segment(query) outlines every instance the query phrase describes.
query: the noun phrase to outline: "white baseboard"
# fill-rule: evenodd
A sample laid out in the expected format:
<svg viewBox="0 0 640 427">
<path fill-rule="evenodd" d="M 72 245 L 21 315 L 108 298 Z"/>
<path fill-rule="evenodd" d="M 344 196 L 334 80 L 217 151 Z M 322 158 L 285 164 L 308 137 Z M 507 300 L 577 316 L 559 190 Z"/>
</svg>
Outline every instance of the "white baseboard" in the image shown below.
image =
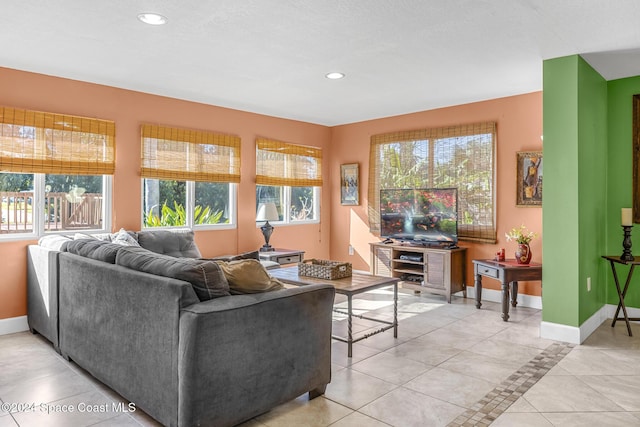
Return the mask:
<svg viewBox="0 0 640 427">
<path fill-rule="evenodd" d="M 640 318 L 640 308 L 626 307 L 628 317 L 633 318 Z M 617 305 L 607 304 L 606 309 L 607 319 L 613 319 L 616 311 Z M 623 313 L 621 309 L 617 317 L 623 317 Z"/>
<path fill-rule="evenodd" d="M 542 300 L 540 296 L 533 296 L 525 294 L 518 293 L 517 300 L 519 306 L 532 308 L 537 309 L 542 309 Z M 500 290 L 488 289 L 482 289 L 482 300 L 500 303 L 502 302 L 502 293 Z M 475 287 L 467 287 L 467 298 L 475 298 Z"/>
<path fill-rule="evenodd" d="M 15 318 L 0 319 L 0 335 L 4 335 L 9 334 L 26 331 L 29 329 L 27 320 L 27 316 L 26 316 L 13 317 Z"/>
<path fill-rule="evenodd" d="M 578 327 L 571 326 L 542 321 L 540 327 L 540 334 L 541 338 L 549 339 L 577 344 L 581 344 L 603 323 L 612 317 L 615 312 L 615 306 L 605 305 L 584 322 Z"/>
</svg>

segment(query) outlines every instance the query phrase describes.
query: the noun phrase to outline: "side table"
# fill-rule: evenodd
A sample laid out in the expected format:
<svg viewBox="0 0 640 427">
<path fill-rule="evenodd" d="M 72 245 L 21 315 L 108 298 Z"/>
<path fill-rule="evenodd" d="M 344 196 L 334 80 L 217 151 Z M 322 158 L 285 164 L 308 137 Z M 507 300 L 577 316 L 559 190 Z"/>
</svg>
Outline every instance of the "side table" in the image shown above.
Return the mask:
<svg viewBox="0 0 640 427">
<path fill-rule="evenodd" d="M 636 265 L 640 265 L 640 260 L 628 261 L 621 260 L 619 256 L 603 256 L 601 257 L 609 261 L 612 271 L 617 292 L 618 293 L 619 301 L 611 326 L 614 327 L 617 320 L 625 320 L 629 336 L 632 336 L 632 333 L 629 321 L 640 321 L 640 318 L 630 318 L 628 316 L 624 300 Z M 624 288 L 621 290 L 615 264 L 631 265 L 625 283 Z M 621 308 L 624 316 L 622 317 L 618 317 Z"/>
<path fill-rule="evenodd" d="M 261 260 L 266 261 L 273 261 L 279 263 L 280 265 L 296 263 L 303 261 L 305 251 L 301 250 L 281 249 L 274 249 L 276 250 L 265 252 L 259 252 L 259 256 Z"/>
<path fill-rule="evenodd" d="M 519 264 L 513 259 L 508 259 L 504 261 L 496 261 L 488 259 L 482 259 L 480 260 L 472 260 L 474 267 L 476 302 L 476 306 L 479 310 L 481 306 L 482 282 L 482 276 L 495 279 L 501 281 L 502 297 L 502 317 L 503 321 L 508 321 L 509 317 L 509 295 L 510 291 L 509 287 L 511 284 L 512 290 L 511 304 L 514 308 L 517 304 L 518 281 L 542 281 L 542 265 L 539 263 Z"/>
</svg>

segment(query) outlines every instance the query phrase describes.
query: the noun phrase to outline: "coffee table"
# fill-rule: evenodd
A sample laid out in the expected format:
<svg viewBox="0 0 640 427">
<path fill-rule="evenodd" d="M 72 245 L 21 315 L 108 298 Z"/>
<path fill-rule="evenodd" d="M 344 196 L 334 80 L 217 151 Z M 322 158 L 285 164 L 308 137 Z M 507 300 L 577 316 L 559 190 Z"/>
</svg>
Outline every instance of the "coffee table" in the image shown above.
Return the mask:
<svg viewBox="0 0 640 427">
<path fill-rule="evenodd" d="M 347 343 L 348 347 L 348 357 L 352 357 L 352 344 L 379 333 L 394 328 L 394 338 L 397 338 L 397 332 L 398 326 L 397 317 L 398 285 L 399 279 L 395 278 L 353 273 L 351 277 L 333 280 L 329 280 L 299 275 L 297 266 L 268 270 L 272 276 L 277 278 L 286 283 L 298 286 L 303 286 L 313 284 L 331 284 L 335 289 L 336 293 L 347 296 L 347 312 L 342 311 L 334 308 L 334 312 L 347 315 L 348 329 L 346 338 L 334 335 L 331 335 L 333 339 Z M 393 286 L 394 290 L 394 299 L 393 322 L 390 322 L 353 313 L 352 300 L 352 296 L 368 291 L 387 286 Z M 354 317 L 384 324 L 385 326 L 356 338 L 354 338 L 352 330 L 352 317 Z"/>
</svg>

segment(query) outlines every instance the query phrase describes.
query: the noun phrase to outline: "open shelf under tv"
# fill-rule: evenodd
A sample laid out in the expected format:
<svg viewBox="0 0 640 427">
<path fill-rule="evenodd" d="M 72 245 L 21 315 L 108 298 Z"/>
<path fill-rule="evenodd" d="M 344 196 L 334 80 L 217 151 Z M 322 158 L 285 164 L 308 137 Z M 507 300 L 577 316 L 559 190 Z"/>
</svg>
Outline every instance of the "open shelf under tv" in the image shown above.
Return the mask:
<svg viewBox="0 0 640 427">
<path fill-rule="evenodd" d="M 371 270 L 372 274 L 390 277 L 396 277 L 401 280 L 400 284 L 403 288 L 445 295 L 450 303 L 452 294 L 461 291 L 466 298 L 465 270 L 466 248 L 449 249 L 384 243 L 371 243 Z"/>
</svg>

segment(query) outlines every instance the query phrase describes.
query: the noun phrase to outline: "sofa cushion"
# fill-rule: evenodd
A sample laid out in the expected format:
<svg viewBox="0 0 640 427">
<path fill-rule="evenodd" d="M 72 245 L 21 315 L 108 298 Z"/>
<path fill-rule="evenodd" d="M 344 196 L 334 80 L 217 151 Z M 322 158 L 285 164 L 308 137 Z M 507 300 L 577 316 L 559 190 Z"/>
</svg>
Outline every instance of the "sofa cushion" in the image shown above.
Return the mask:
<svg viewBox="0 0 640 427">
<path fill-rule="evenodd" d="M 54 234 L 52 235 L 45 235 L 39 239 L 38 244 L 39 245 L 45 248 L 58 251 L 63 251 L 66 244 L 72 241 L 70 237 L 63 235 Z"/>
<path fill-rule="evenodd" d="M 232 261 L 227 262 L 223 261 L 216 261 L 222 270 L 228 282 L 231 294 L 246 294 L 255 293 L 278 290 L 284 287 L 283 283 L 277 279 L 270 276 L 264 266 L 258 261 L 254 259 L 246 259 L 242 260 Z"/>
<path fill-rule="evenodd" d="M 65 250 L 70 253 L 97 260 L 113 264 L 115 263 L 117 253 L 124 246 L 105 241 L 94 239 L 88 239 L 84 238 L 70 241 L 66 244 Z"/>
<path fill-rule="evenodd" d="M 82 233 L 75 233 L 73 237 L 73 240 L 90 239 L 97 239 L 93 236 L 88 234 Z"/>
<path fill-rule="evenodd" d="M 175 257 L 200 258 L 201 254 L 194 240 L 194 232 L 191 230 L 146 230 L 138 232 L 138 243 L 144 248 L 156 253 L 169 255 Z"/>
<path fill-rule="evenodd" d="M 245 259 L 251 259 L 260 260 L 259 255 L 259 251 L 254 251 L 246 252 L 236 255 L 230 255 L 222 256 L 211 258 L 211 260 L 218 261 L 233 261 Z"/>
<path fill-rule="evenodd" d="M 190 282 L 200 301 L 204 301 L 219 297 L 230 295 L 228 282 L 219 266 L 212 261 L 189 258 L 178 258 L 163 254 L 156 253 L 140 247 L 124 247 L 117 253 L 116 264 L 139 271 Z"/>
</svg>

